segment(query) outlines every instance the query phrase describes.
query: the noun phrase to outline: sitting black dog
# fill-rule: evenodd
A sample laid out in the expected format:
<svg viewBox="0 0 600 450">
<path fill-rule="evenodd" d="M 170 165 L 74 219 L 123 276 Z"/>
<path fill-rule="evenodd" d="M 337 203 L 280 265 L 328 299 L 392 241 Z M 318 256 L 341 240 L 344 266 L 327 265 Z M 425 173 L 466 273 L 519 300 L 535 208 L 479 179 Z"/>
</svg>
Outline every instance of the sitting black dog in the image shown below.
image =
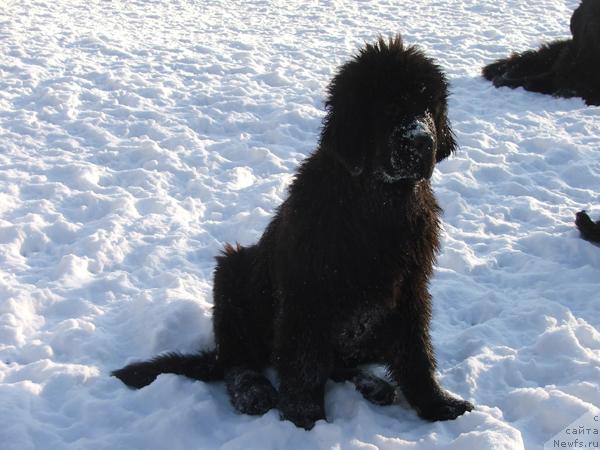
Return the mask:
<svg viewBox="0 0 600 450">
<path fill-rule="evenodd" d="M 588 215 L 585 211 L 581 211 L 576 214 L 576 218 L 575 223 L 580 232 L 582 238 L 591 242 L 600 244 L 600 220 L 594 222 Z"/>
<path fill-rule="evenodd" d="M 324 389 L 327 379 L 351 380 L 366 398 L 381 405 L 393 402 L 397 385 L 421 417 L 430 420 L 452 420 L 474 406 L 445 392 L 435 379 L 435 361 L 429 331 L 432 302 L 427 288 L 439 243 L 440 211 L 429 182 L 436 163 L 449 156 L 456 148 L 447 116 L 447 83 L 441 69 L 415 47 L 405 47 L 399 37 L 367 46 L 340 68 L 328 88 L 327 111 L 318 148 L 300 167 L 285 199 L 257 244 L 246 247 L 227 245 L 214 273 L 214 331 L 217 349 L 196 355 L 166 354 L 147 362 L 135 363 L 112 373 L 128 385 L 139 388 L 152 382 L 160 373 L 175 373 L 206 381 L 224 379 L 234 408 L 245 414 L 261 414 L 276 406 L 283 418 L 309 430 L 317 420 L 325 418 Z M 362 371 L 358 366 L 369 363 L 385 364 L 393 384 Z M 267 365 L 276 367 L 280 382 L 278 392 L 262 372 Z"/>
<path fill-rule="evenodd" d="M 563 97 L 582 97 L 588 105 L 600 105 L 600 0 L 583 0 L 571 17 L 570 27 L 573 39 L 561 40 L 542 45 L 538 50 L 532 50 L 501 59 L 483 68 L 483 75 L 486 79 L 491 80 L 496 87 L 506 86 L 511 88 L 522 87 L 526 90 Z"/>
</svg>

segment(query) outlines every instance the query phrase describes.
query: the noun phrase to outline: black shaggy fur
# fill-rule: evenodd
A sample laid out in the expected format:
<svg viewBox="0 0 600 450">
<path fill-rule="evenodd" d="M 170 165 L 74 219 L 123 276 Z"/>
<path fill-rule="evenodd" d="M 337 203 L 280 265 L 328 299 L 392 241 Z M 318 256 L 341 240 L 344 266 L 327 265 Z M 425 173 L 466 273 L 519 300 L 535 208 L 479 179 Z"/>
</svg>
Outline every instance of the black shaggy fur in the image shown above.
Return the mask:
<svg viewBox="0 0 600 450">
<path fill-rule="evenodd" d="M 428 284 L 439 245 L 440 211 L 429 182 L 435 163 L 449 156 L 456 148 L 447 116 L 447 84 L 441 69 L 415 47 L 405 47 L 399 37 L 367 46 L 340 68 L 328 87 L 327 111 L 318 148 L 300 167 L 285 199 L 257 244 L 246 247 L 228 245 L 218 260 L 214 276 L 214 330 L 217 350 L 195 356 L 169 354 L 118 370 L 113 374 L 134 388 L 149 384 L 159 373 L 172 372 L 207 381 L 224 377 L 234 407 L 245 414 L 260 414 L 276 406 L 283 418 L 309 430 L 317 420 L 324 419 L 324 387 L 327 379 L 352 381 L 366 398 L 378 404 L 391 404 L 398 386 L 421 417 L 430 420 L 451 420 L 474 408 L 470 403 L 450 396 L 435 380 L 435 360 L 429 332 L 431 305 Z M 359 364 L 378 363 L 387 367 L 392 384 L 358 369 Z M 277 392 L 262 372 L 270 364 L 278 371 L 280 384 Z"/>
<path fill-rule="evenodd" d="M 591 242 L 600 244 L 600 219 L 595 222 L 591 219 L 585 211 L 581 211 L 576 214 L 576 218 L 575 223 L 580 232 L 582 238 Z"/>
<path fill-rule="evenodd" d="M 583 0 L 571 17 L 570 27 L 573 39 L 556 41 L 542 45 L 540 49 L 527 51 L 519 54 L 514 54 L 508 58 L 499 60 L 483 68 L 483 75 L 486 79 L 491 80 L 496 87 L 506 86 L 511 88 L 522 87 L 526 90 L 563 97 L 582 97 L 588 105 L 600 105 L 600 0 Z"/>
</svg>

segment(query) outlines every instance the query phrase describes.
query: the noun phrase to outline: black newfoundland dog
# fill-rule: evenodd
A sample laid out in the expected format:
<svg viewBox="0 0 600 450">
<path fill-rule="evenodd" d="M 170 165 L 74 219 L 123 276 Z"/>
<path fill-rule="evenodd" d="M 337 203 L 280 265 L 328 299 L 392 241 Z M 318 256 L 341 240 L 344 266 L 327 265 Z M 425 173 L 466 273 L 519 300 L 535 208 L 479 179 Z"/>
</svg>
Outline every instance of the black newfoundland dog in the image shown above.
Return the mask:
<svg viewBox="0 0 600 450">
<path fill-rule="evenodd" d="M 522 87 L 526 90 L 563 97 L 582 97 L 588 105 L 600 105 L 600 0 L 583 0 L 571 17 L 570 27 L 573 38 L 544 44 L 540 49 L 527 51 L 492 63 L 483 69 L 483 75 L 486 79 L 491 80 L 496 87 L 506 86 L 511 88 Z"/>
<path fill-rule="evenodd" d="M 327 111 L 317 150 L 301 165 L 285 199 L 257 244 L 246 247 L 227 245 L 214 273 L 214 329 L 216 349 L 195 355 L 165 354 L 147 362 L 135 363 L 112 373 L 129 386 L 139 388 L 152 382 L 161 373 L 174 373 L 205 381 L 224 379 L 233 407 L 245 414 L 261 414 L 276 406 L 283 418 L 309 430 L 318 419 L 324 419 L 324 388 L 327 380 L 350 380 L 367 399 L 378 404 L 392 404 L 397 386 L 423 419 L 448 421 L 474 408 L 470 403 L 447 394 L 434 377 L 436 365 L 429 330 L 431 306 L 428 284 L 439 245 L 440 211 L 429 181 L 436 163 L 449 156 L 456 148 L 447 116 L 447 83 L 441 69 L 415 47 L 405 47 L 400 37 L 368 45 L 339 69 L 328 88 Z M 359 368 L 368 362 L 386 366 L 392 384 Z M 276 368 L 280 381 L 278 391 L 262 373 L 269 364 Z"/>
<path fill-rule="evenodd" d="M 575 223 L 580 232 L 582 238 L 591 242 L 600 244 L 600 220 L 594 222 L 585 211 L 581 211 L 576 214 L 576 219 Z"/>
</svg>

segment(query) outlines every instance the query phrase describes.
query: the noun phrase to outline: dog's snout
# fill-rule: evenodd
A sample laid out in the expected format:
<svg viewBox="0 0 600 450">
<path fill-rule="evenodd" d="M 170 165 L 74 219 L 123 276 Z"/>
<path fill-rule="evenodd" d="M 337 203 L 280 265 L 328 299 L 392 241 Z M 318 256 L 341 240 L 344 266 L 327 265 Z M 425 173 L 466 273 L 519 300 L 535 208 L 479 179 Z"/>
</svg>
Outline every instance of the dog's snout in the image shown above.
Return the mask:
<svg viewBox="0 0 600 450">
<path fill-rule="evenodd" d="M 435 126 L 429 114 L 425 114 L 412 122 L 395 128 L 390 135 L 387 155 L 389 159 L 385 159 L 380 163 L 381 171 L 389 175 L 389 178 L 398 179 L 409 179 L 413 180 L 427 178 L 431 176 L 435 162 L 436 147 Z"/>
<path fill-rule="evenodd" d="M 390 163 L 393 173 L 400 175 L 408 179 L 413 179 L 428 178 L 432 175 L 435 157 L 435 138 L 429 130 L 413 130 L 404 134 L 402 138 L 393 148 L 390 155 Z"/>
</svg>

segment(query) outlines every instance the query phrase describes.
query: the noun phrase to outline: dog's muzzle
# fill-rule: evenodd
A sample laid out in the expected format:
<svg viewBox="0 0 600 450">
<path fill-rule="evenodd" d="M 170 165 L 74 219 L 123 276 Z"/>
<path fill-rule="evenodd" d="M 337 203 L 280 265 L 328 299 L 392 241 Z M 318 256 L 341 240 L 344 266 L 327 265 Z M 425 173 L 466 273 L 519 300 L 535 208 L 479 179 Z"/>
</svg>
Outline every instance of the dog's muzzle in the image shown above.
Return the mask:
<svg viewBox="0 0 600 450">
<path fill-rule="evenodd" d="M 383 167 L 382 173 L 385 180 L 391 182 L 401 180 L 417 180 L 430 178 L 433 172 L 436 148 L 436 144 L 435 135 L 433 131 L 434 126 L 431 116 L 427 115 L 416 120 L 407 126 L 394 129 L 389 139 L 390 153 L 389 167 Z"/>
</svg>

